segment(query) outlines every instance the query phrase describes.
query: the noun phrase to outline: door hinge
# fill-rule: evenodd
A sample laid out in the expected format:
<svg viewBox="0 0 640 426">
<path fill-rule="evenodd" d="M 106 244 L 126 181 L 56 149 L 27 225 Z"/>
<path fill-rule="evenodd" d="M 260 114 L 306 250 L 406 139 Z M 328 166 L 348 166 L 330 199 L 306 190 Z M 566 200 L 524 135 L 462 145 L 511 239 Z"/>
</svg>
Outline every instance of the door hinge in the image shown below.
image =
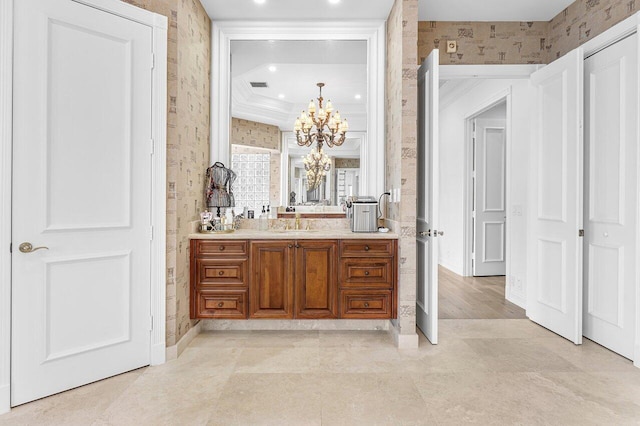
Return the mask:
<svg viewBox="0 0 640 426">
<path fill-rule="evenodd" d="M 151 69 L 154 69 L 155 67 L 155 53 L 152 52 L 151 55 Z"/>
<path fill-rule="evenodd" d="M 578 233 L 579 237 L 584 237 L 584 229 L 580 229 Z"/>
<path fill-rule="evenodd" d="M 149 229 L 149 238 L 152 242 L 153 238 L 153 226 L 150 226 Z"/>
<path fill-rule="evenodd" d="M 9 252 L 12 253 L 12 243 L 10 243 Z"/>
<path fill-rule="evenodd" d="M 155 146 L 154 139 L 150 139 L 150 151 L 151 155 L 153 155 L 155 150 Z"/>
<path fill-rule="evenodd" d="M 154 318 L 151 314 L 150 319 L 150 326 L 149 331 L 153 331 L 154 327 Z"/>
</svg>

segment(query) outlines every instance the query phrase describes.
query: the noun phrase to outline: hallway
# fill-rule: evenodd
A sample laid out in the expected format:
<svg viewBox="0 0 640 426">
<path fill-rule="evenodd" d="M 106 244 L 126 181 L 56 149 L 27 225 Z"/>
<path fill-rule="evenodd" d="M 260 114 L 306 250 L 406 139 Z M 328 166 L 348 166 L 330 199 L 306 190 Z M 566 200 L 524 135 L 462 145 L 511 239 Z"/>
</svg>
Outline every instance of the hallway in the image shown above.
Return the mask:
<svg viewBox="0 0 640 426">
<path fill-rule="evenodd" d="M 440 266 L 439 271 L 439 319 L 523 319 L 527 318 L 523 309 L 505 299 L 505 276 L 481 277 L 462 277 L 445 268 Z"/>
</svg>

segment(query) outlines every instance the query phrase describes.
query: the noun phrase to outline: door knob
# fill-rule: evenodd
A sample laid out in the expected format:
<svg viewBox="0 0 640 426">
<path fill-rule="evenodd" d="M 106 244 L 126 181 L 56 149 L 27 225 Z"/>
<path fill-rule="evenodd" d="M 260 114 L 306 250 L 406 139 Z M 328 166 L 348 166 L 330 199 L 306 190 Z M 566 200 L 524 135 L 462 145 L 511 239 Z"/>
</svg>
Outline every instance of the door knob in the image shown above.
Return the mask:
<svg viewBox="0 0 640 426">
<path fill-rule="evenodd" d="M 41 249 L 45 249 L 47 250 L 50 248 L 42 246 L 34 248 L 32 244 L 28 242 L 24 242 L 19 245 L 19 250 L 23 253 L 30 253 Z"/>
<path fill-rule="evenodd" d="M 434 230 L 434 234 L 437 235 L 442 236 L 444 235 L 444 231 L 438 231 Z"/>
</svg>

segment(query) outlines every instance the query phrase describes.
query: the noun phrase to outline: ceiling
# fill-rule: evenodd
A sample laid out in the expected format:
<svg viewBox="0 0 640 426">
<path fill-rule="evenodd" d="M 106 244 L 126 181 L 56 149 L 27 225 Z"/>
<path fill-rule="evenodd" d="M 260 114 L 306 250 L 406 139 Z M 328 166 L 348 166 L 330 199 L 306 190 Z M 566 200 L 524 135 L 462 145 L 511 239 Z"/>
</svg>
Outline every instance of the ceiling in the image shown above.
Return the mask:
<svg viewBox="0 0 640 426">
<path fill-rule="evenodd" d="M 341 0 L 336 4 L 332 4 L 327 0 L 265 0 L 264 4 L 257 4 L 252 0 L 200 0 L 212 20 L 340 20 L 373 19 L 386 20 L 394 0 Z M 574 1 L 572 0 L 419 0 L 419 20 L 425 21 L 549 21 Z"/>
</svg>

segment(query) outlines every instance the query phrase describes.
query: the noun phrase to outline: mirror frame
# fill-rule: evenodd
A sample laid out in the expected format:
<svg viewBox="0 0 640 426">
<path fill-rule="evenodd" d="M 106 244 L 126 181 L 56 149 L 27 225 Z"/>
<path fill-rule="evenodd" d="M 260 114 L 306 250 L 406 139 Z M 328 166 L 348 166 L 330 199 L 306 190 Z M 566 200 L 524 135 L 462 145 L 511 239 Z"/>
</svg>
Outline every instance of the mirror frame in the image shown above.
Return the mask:
<svg viewBox="0 0 640 426">
<path fill-rule="evenodd" d="M 367 148 L 362 150 L 361 167 L 360 194 L 376 196 L 384 191 L 384 173 L 379 173 L 385 168 L 385 149 L 384 145 L 385 127 L 385 85 L 386 21 L 343 21 L 339 22 L 319 21 L 286 22 L 270 21 L 212 21 L 211 104 L 210 162 L 216 160 L 228 165 L 230 157 L 231 109 L 231 72 L 230 45 L 232 40 L 363 40 L 367 42 Z"/>
</svg>

